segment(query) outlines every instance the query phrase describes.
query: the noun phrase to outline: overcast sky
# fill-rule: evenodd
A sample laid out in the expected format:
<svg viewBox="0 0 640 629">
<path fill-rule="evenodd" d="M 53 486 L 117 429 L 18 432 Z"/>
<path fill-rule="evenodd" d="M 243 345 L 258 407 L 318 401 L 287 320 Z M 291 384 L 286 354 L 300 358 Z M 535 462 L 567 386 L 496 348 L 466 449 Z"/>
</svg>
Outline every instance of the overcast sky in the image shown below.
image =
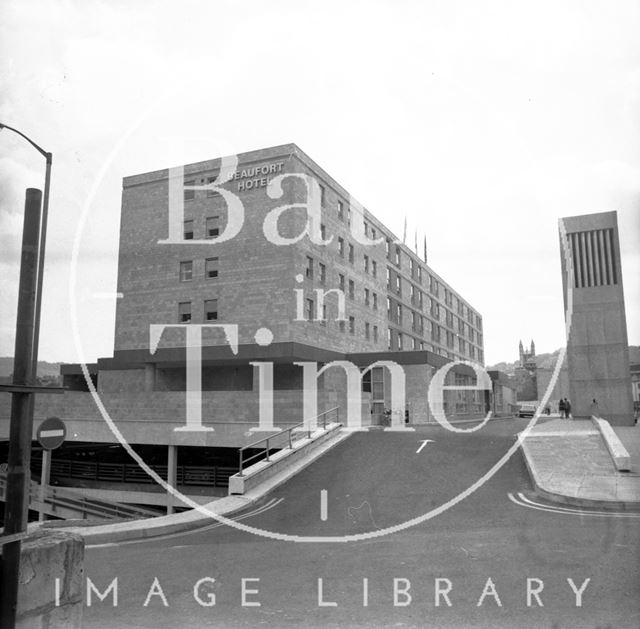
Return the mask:
<svg viewBox="0 0 640 629">
<path fill-rule="evenodd" d="M 0 121 L 21 129 L 54 155 L 40 357 L 46 360 L 74 362 L 78 359 L 71 335 L 69 284 L 71 252 L 81 214 L 87 209 L 78 268 L 78 309 L 85 359 L 112 356 L 115 301 L 95 293 L 115 293 L 122 176 L 289 142 L 296 143 L 399 236 L 407 215 L 411 245 L 415 228 L 427 236 L 430 264 L 484 316 L 486 363 L 517 359 L 518 341 L 534 339 L 539 353 L 565 345 L 557 222 L 560 216 L 618 210 L 629 342 L 640 343 L 640 2 L 415 2 L 409 1 L 325 2 L 277 1 L 266 2 L 4 1 L 0 10 Z M 13 354 L 19 254 L 25 187 L 42 187 L 44 160 L 20 138 L 3 130 L 0 145 L 0 356 Z"/>
</svg>

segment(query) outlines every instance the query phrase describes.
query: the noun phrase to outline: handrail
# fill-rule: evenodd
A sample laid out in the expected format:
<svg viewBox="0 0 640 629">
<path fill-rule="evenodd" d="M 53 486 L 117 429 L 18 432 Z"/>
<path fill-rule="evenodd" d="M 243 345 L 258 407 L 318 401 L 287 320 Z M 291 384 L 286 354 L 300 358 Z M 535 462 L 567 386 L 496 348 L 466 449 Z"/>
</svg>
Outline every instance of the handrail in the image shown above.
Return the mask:
<svg viewBox="0 0 640 629">
<path fill-rule="evenodd" d="M 258 440 L 242 447 L 238 449 L 239 459 L 239 464 L 238 475 L 242 478 L 245 465 L 249 462 L 263 456 L 268 463 L 271 449 L 274 449 L 269 446 L 270 441 L 286 436 L 288 441 L 289 450 L 293 448 L 292 432 L 306 426 L 307 437 L 311 439 L 311 424 L 314 419 L 317 427 L 318 420 L 322 417 L 322 429 L 326 431 L 327 419 L 327 415 L 334 412 L 336 413 L 336 422 L 339 416 L 339 407 L 334 407 L 321 413 L 311 420 L 307 420 L 271 435 Z M 266 443 L 263 450 L 247 458 L 244 457 L 244 452 L 249 449 L 255 449 L 258 444 Z"/>
</svg>

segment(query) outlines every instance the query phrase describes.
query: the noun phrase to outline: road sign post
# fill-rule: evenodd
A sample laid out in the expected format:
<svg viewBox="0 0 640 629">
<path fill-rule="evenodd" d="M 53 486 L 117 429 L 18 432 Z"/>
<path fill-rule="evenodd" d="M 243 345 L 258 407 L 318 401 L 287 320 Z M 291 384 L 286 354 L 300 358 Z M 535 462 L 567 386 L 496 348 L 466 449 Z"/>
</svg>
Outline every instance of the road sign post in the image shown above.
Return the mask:
<svg viewBox="0 0 640 629">
<path fill-rule="evenodd" d="M 43 448 L 40 490 L 39 499 L 40 497 L 39 521 L 45 520 L 45 503 L 46 491 L 48 487 L 50 478 L 51 454 L 51 450 L 58 448 L 63 443 L 66 436 L 66 428 L 62 420 L 56 417 L 51 417 L 42 422 L 38 428 L 37 433 L 37 439 Z"/>
<path fill-rule="evenodd" d="M 39 494 L 40 504 L 38 521 L 45 521 L 45 507 L 46 489 L 49 485 L 50 475 L 51 451 L 49 450 L 43 449 L 42 454 L 42 464 L 40 484 L 40 496 Z"/>
</svg>

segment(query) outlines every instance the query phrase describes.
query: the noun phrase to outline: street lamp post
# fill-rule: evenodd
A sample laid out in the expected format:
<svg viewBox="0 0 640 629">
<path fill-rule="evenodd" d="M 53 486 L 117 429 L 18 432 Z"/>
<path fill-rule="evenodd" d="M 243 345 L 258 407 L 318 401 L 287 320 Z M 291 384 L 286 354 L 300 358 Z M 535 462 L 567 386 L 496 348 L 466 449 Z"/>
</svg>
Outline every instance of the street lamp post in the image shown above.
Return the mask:
<svg viewBox="0 0 640 629">
<path fill-rule="evenodd" d="M 2 559 L 0 581 L 0 626 L 4 629 L 14 629 L 16 621 L 21 545 L 21 539 L 26 535 L 30 492 L 30 467 L 32 432 L 34 409 L 34 395 L 40 388 L 36 382 L 47 218 L 52 156 L 20 131 L 0 123 L 0 130 L 5 128 L 13 131 L 25 139 L 46 158 L 44 202 L 41 210 L 42 194 L 38 189 L 27 189 L 20 270 L 20 278 L 14 359 L 14 375 L 12 385 L 0 385 L 0 390 L 10 391 L 12 395 L 7 481 L 6 488 L 4 534 L 0 539 L 2 546 Z"/>
<path fill-rule="evenodd" d="M 32 376 L 34 383 L 37 375 L 37 365 L 39 344 L 40 318 L 42 298 L 42 289 L 44 270 L 45 251 L 47 228 L 48 211 L 50 187 L 52 160 L 52 153 L 46 151 L 27 136 L 20 131 L 14 128 L 0 122 L 0 130 L 7 129 L 14 132 L 19 135 L 32 145 L 46 160 L 45 177 L 40 232 L 38 254 L 37 289 L 36 293 L 35 314 L 35 320 L 33 344 L 34 348 L 33 371 Z"/>
</svg>

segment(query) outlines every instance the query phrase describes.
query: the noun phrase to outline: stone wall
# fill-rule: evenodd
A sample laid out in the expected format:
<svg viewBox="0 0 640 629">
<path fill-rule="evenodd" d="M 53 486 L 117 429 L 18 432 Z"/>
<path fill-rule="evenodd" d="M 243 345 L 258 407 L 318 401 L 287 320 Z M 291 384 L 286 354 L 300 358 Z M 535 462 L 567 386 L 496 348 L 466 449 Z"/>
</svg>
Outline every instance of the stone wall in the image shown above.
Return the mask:
<svg viewBox="0 0 640 629">
<path fill-rule="evenodd" d="M 80 629 L 82 625 L 84 572 L 83 568 L 84 554 L 84 542 L 81 536 L 66 532 L 51 530 L 41 530 L 31 535 L 23 541 L 22 546 L 16 629 Z M 56 602 L 56 578 L 59 582 L 59 600 Z"/>
</svg>

